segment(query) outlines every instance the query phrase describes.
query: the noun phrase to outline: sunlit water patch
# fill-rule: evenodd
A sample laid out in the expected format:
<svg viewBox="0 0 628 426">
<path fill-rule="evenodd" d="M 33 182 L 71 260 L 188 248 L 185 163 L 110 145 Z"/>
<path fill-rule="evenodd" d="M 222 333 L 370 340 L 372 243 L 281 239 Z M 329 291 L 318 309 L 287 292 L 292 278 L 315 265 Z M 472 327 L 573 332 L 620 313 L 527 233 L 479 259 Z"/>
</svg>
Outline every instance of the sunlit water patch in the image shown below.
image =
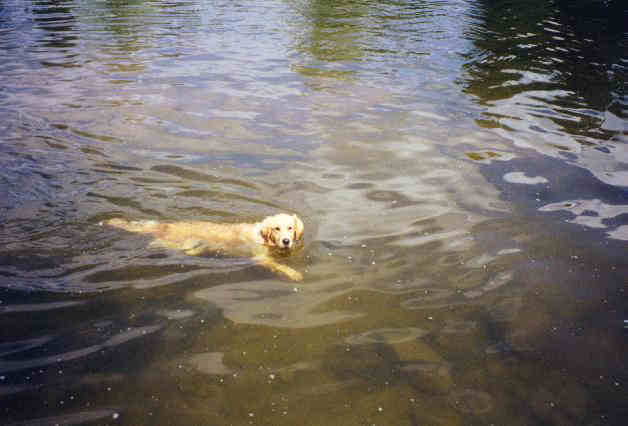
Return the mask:
<svg viewBox="0 0 628 426">
<path fill-rule="evenodd" d="M 620 2 L 529 1 L 525 5 L 459 0 L 415 2 L 306 0 L 294 2 L 4 2 L 0 8 L 0 412 L 7 424 L 275 424 L 624 424 L 626 371 L 625 359 L 626 195 L 625 28 Z M 302 249 L 281 261 L 304 274 L 303 282 L 290 282 L 258 266 L 249 257 L 193 256 L 150 244 L 152 239 L 103 226 L 107 219 L 178 221 L 253 222 L 282 210 L 300 215 L 307 227 Z"/>
</svg>

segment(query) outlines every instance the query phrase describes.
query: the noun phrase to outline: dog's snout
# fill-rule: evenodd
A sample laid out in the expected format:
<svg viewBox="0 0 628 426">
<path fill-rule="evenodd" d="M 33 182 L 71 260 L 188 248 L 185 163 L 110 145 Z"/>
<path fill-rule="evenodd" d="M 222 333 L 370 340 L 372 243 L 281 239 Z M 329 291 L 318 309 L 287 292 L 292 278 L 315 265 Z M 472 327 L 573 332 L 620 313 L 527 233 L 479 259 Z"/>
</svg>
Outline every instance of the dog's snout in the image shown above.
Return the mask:
<svg viewBox="0 0 628 426">
<path fill-rule="evenodd" d="M 290 242 L 290 239 L 286 238 L 285 237 L 282 241 L 283 245 L 285 246 L 289 246 Z"/>
</svg>

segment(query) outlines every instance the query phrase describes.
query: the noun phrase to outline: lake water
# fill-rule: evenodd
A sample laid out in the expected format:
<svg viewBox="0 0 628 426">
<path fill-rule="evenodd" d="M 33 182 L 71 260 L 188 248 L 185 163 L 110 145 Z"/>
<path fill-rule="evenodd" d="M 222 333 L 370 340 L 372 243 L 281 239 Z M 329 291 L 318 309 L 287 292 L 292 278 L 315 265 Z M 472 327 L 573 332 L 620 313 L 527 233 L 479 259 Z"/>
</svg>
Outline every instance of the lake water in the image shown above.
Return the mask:
<svg viewBox="0 0 628 426">
<path fill-rule="evenodd" d="M 628 129 L 626 9 L 622 1 L 389 0 L 93 1 L 0 1 L 0 415 L 3 424 L 249 425 L 621 425 L 627 419 Z M 234 222 L 254 221 L 281 211 L 299 214 L 307 226 L 304 247 L 284 262 L 305 274 L 303 282 L 290 282 L 255 265 L 249 258 L 195 257 L 150 246 L 148 239 L 99 225 L 108 218 Z"/>
</svg>

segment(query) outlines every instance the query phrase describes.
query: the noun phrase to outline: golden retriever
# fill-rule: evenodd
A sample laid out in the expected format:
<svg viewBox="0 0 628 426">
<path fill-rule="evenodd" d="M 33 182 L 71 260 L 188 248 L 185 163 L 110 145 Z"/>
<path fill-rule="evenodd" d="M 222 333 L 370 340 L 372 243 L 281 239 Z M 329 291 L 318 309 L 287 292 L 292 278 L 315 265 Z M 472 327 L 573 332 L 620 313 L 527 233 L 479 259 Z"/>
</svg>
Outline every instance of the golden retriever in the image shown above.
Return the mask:
<svg viewBox="0 0 628 426">
<path fill-rule="evenodd" d="M 258 264 L 272 271 L 295 281 L 303 280 L 303 275 L 291 267 L 277 262 L 274 257 L 290 253 L 301 239 L 304 231 L 304 224 L 297 216 L 283 213 L 268 217 L 257 223 L 221 224 L 217 223 L 198 221 L 167 223 L 161 223 L 154 221 L 129 221 L 122 219 L 112 219 L 105 221 L 105 224 L 131 232 L 152 235 L 156 239 L 150 244 L 180 250 L 189 255 L 200 255 L 208 253 L 223 254 L 233 256 L 250 256 Z"/>
</svg>

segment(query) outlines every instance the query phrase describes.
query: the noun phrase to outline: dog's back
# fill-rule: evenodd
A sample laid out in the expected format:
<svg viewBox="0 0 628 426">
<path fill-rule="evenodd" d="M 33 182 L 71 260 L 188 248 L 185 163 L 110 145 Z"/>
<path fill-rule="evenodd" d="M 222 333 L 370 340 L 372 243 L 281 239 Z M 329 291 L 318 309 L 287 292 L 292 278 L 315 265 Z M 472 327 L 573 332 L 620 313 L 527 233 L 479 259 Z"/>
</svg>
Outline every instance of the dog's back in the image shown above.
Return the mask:
<svg viewBox="0 0 628 426">
<path fill-rule="evenodd" d="M 202 242 L 203 247 L 207 250 L 222 251 L 236 255 L 251 252 L 251 247 L 264 244 L 262 238 L 255 232 L 256 226 L 248 223 L 230 224 L 221 224 L 209 222 L 198 221 L 167 223 L 162 223 L 152 220 L 130 221 L 116 218 L 108 220 L 104 224 L 130 232 L 155 236 L 154 246 L 165 246 L 176 249 L 186 250 L 191 246 L 198 246 L 198 242 Z"/>
<path fill-rule="evenodd" d="M 106 221 L 105 224 L 107 225 L 125 230 L 129 232 L 140 233 L 146 234 L 147 233 L 151 234 L 155 234 L 159 232 L 165 225 L 153 220 L 133 221 L 128 221 L 123 219 L 115 218 Z"/>
</svg>

